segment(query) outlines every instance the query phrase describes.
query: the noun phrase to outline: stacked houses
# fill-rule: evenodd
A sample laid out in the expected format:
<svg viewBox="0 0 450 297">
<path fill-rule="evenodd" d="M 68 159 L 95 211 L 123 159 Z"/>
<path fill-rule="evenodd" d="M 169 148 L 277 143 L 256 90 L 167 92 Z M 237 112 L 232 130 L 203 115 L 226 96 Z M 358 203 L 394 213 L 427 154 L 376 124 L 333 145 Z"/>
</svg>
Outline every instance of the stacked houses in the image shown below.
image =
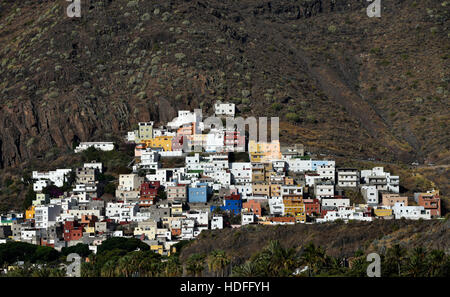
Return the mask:
<svg viewBox="0 0 450 297">
<path fill-rule="evenodd" d="M 238 130 L 207 125 L 203 121 L 200 112 L 178 111 L 178 116 L 165 126 L 155 127 L 154 122 L 142 122 L 126 136 L 127 141 L 134 144 L 135 159 L 129 174 L 118 174 L 115 194 L 104 200 L 103 183 L 99 177 L 103 175 L 103 163 L 97 162 L 85 163 L 82 168 L 63 169 L 47 172 L 33 172 L 35 199 L 25 214 L 8 214 L 1 217 L 0 234 L 1 240 L 15 240 L 50 246 L 59 249 L 81 243 L 87 244 L 95 252 L 100 243 L 111 236 L 135 237 L 147 243 L 155 252 L 165 255 L 170 254 L 172 246 L 181 240 L 194 239 L 204 230 L 213 230 L 252 224 L 276 225 L 280 224 L 321 223 L 341 220 L 372 221 L 378 219 L 429 219 L 441 216 L 441 205 L 438 191 L 433 190 L 425 193 L 416 193 L 413 200 L 399 193 L 400 178 L 379 167 L 361 171 L 354 168 L 338 168 L 334 160 L 322 160 L 306 154 L 302 145 L 281 146 L 279 141 L 261 142 L 246 139 Z M 235 117 L 235 104 L 218 102 L 215 106 L 216 116 Z M 185 165 L 171 168 L 162 165 L 164 158 L 182 158 Z M 91 145 L 103 151 L 111 149 L 108 143 L 85 143 L 77 149 L 78 153 Z M 197 146 L 203 149 L 191 152 Z M 359 201 L 354 200 L 355 196 L 361 197 Z M 67 190 L 56 191 L 63 187 Z M 49 192 L 50 185 L 54 191 Z"/>
</svg>

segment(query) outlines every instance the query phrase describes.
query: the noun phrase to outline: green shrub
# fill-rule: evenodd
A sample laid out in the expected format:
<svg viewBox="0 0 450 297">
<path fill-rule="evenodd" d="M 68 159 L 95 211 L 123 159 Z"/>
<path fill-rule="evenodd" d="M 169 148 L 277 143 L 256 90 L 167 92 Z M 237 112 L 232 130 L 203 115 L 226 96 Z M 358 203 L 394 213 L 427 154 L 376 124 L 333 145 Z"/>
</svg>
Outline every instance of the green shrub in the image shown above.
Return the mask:
<svg viewBox="0 0 450 297">
<path fill-rule="evenodd" d="M 298 114 L 291 112 L 292 113 L 287 113 L 286 115 L 286 119 L 291 122 L 298 122 L 300 120 L 300 116 Z"/>
</svg>

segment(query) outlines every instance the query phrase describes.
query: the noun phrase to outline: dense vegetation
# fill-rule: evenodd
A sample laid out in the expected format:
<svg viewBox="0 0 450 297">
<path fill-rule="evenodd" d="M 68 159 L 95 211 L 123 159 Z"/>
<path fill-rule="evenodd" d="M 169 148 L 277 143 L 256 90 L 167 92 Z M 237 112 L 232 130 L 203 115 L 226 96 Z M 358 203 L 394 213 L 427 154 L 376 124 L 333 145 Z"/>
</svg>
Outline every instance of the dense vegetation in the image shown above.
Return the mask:
<svg viewBox="0 0 450 297">
<path fill-rule="evenodd" d="M 4 244 L 0 244 L 0 267 L 3 266 L 12 264 L 18 261 L 21 261 L 33 263 L 47 263 L 57 261 L 61 253 L 50 247 L 42 246 L 35 245 L 22 242 L 8 242 Z"/>
<path fill-rule="evenodd" d="M 183 241 L 177 244 L 177 252 L 168 257 L 162 256 L 152 251 L 143 243 L 137 245 L 135 239 L 115 238 L 110 238 L 101 245 L 97 254 L 91 254 L 86 245 L 80 244 L 73 247 L 63 249 L 61 254 L 51 248 L 36 246 L 24 243 L 14 242 L 0 245 L 0 254 L 1 264 L 5 267 L 19 260 L 26 261 L 24 266 L 8 272 L 7 276 L 65 276 L 65 268 L 56 264 L 63 264 L 65 256 L 73 252 L 80 254 L 84 257 L 88 256 L 87 261 L 82 263 L 81 270 L 81 276 L 88 277 L 125 277 L 138 276 L 142 277 L 209 276 L 270 277 L 287 277 L 291 276 L 310 277 L 318 276 L 322 277 L 333 276 L 364 277 L 370 262 L 366 261 L 366 255 L 361 251 L 357 251 L 352 257 L 342 258 L 329 256 L 322 247 L 310 243 L 297 252 L 295 248 L 285 248 L 276 240 L 270 241 L 268 245 L 254 254 L 250 259 L 240 265 L 232 267 L 233 258 L 222 250 L 214 250 L 208 254 L 195 253 L 189 256 L 184 262 L 180 262 L 179 253 L 180 249 L 188 243 Z M 450 257 L 441 250 L 427 250 L 421 247 L 408 250 L 399 245 L 395 245 L 381 254 L 381 276 L 386 277 L 396 277 L 400 276 L 415 277 L 450 277 Z M 42 264 L 37 266 L 31 263 L 37 263 Z"/>
<path fill-rule="evenodd" d="M 306 246 L 300 254 L 296 254 L 295 249 L 291 248 L 283 248 L 278 241 L 271 241 L 268 246 L 261 251 L 257 253 L 249 260 L 233 269 L 232 275 L 245 277 L 254 276 L 264 277 L 267 276 L 290 276 L 294 274 L 301 276 L 337 276 L 360 277 L 367 276 L 367 266 L 371 263 L 366 260 L 366 255 L 361 251 L 357 251 L 352 258 L 338 258 L 327 255 L 324 249 L 311 243 Z M 381 254 L 381 277 L 388 277 L 406 276 L 411 277 L 450 277 L 450 257 L 441 250 L 434 250 L 428 251 L 421 247 L 418 247 L 412 250 L 407 250 L 399 245 L 395 245 L 387 250 L 384 254 Z M 300 267 L 305 267 L 304 271 L 300 272 L 295 271 Z"/>
</svg>

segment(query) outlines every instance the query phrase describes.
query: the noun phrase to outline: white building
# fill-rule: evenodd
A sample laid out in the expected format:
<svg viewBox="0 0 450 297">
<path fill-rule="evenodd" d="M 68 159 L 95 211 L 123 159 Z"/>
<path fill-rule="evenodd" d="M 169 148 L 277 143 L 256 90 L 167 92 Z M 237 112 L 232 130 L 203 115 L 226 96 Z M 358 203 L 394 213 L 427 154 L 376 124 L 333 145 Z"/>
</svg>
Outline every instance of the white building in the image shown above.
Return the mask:
<svg viewBox="0 0 450 297">
<path fill-rule="evenodd" d="M 282 160 L 274 160 L 272 163 L 272 164 L 274 171 L 279 172 L 284 172 L 288 166 L 286 161 Z"/>
<path fill-rule="evenodd" d="M 288 170 L 290 171 L 299 173 L 300 172 L 311 171 L 312 169 L 312 161 L 310 160 L 304 160 L 300 158 L 288 158 L 287 160 L 286 158 Z"/>
<path fill-rule="evenodd" d="M 185 125 L 194 123 L 195 127 L 195 134 L 200 134 L 202 130 L 203 126 L 204 125 L 200 125 L 202 116 L 201 112 L 197 112 L 197 110 L 193 112 L 185 110 L 181 110 L 179 111 L 178 112 L 178 117 L 174 118 L 171 122 L 168 122 L 167 126 L 173 129 L 177 129 L 182 126 Z"/>
<path fill-rule="evenodd" d="M 80 203 L 86 203 L 91 202 L 92 198 L 96 198 L 97 194 L 97 188 L 96 184 L 76 184 L 74 190 L 73 188 L 74 196 L 78 201 Z"/>
<path fill-rule="evenodd" d="M 376 186 L 378 191 L 387 191 L 395 193 L 399 193 L 399 176 L 392 175 L 388 172 L 384 172 L 384 167 L 375 167 L 371 170 L 361 170 L 361 176 L 362 182 L 365 184 Z"/>
<path fill-rule="evenodd" d="M 216 116 L 217 115 L 224 115 L 234 117 L 235 113 L 235 104 L 231 103 L 223 103 L 219 101 L 217 102 L 216 102 L 214 106 Z"/>
<path fill-rule="evenodd" d="M 334 185 L 330 183 L 318 183 L 320 184 L 316 184 L 314 188 L 316 198 L 320 201 L 324 198 L 333 198 L 334 196 Z"/>
<path fill-rule="evenodd" d="M 41 192 L 43 189 L 52 184 L 50 180 L 38 180 L 33 183 L 33 191 L 37 192 Z"/>
<path fill-rule="evenodd" d="M 271 215 L 278 215 L 283 216 L 285 212 L 285 209 L 282 197 L 272 197 L 268 199 L 269 209 Z"/>
<path fill-rule="evenodd" d="M 33 228 L 23 228 L 20 232 L 20 241 L 29 242 L 33 242 L 37 244 L 39 242 L 37 242 L 41 235 L 41 231 L 39 229 Z"/>
<path fill-rule="evenodd" d="M 392 208 L 395 219 L 399 219 L 403 218 L 415 220 L 422 219 L 428 220 L 431 219 L 431 215 L 430 210 L 426 210 L 423 206 L 405 206 L 404 203 L 395 203 L 395 204 Z"/>
<path fill-rule="evenodd" d="M 359 172 L 357 169 L 349 168 L 340 168 L 336 171 L 338 171 L 337 176 L 337 185 L 342 188 L 354 188 L 358 187 L 359 183 Z"/>
<path fill-rule="evenodd" d="M 102 173 L 103 171 L 102 163 L 100 162 L 96 162 L 95 161 L 88 163 L 84 163 L 83 167 L 86 168 L 90 168 L 98 170 L 98 172 Z"/>
<path fill-rule="evenodd" d="M 252 166 L 250 162 L 234 162 L 229 164 L 231 175 L 232 173 L 232 179 L 234 183 L 251 183 L 252 181 Z"/>
<path fill-rule="evenodd" d="M 138 211 L 139 210 L 138 205 L 137 203 L 113 203 L 111 202 L 107 204 L 105 212 L 106 217 L 107 217 L 117 222 L 128 222 L 132 220 L 132 219 Z"/>
<path fill-rule="evenodd" d="M 182 220 L 181 233 L 181 239 L 184 240 L 189 240 L 194 238 L 194 233 L 195 219 L 191 218 L 185 218 Z"/>
<path fill-rule="evenodd" d="M 54 226 L 56 222 L 56 218 L 60 215 L 62 209 L 60 205 L 41 205 L 35 207 L 35 227 L 38 228 L 47 228 L 50 226 Z"/>
<path fill-rule="evenodd" d="M 221 216 L 216 215 L 212 217 L 211 222 L 211 230 L 219 229 L 223 229 L 223 217 Z"/>
<path fill-rule="evenodd" d="M 65 184 L 63 183 L 68 181 L 68 176 L 72 169 L 58 169 L 54 171 L 44 172 L 33 171 L 32 174 L 32 178 L 37 181 L 42 180 L 48 180 L 56 186 L 61 187 Z"/>
<path fill-rule="evenodd" d="M 250 212 L 243 212 L 241 215 L 241 226 L 255 223 L 256 218 L 254 213 Z"/>
<path fill-rule="evenodd" d="M 185 215 L 187 218 L 194 219 L 195 222 L 197 226 L 208 226 L 209 218 L 209 213 L 206 211 L 190 211 L 185 214 Z"/>
<path fill-rule="evenodd" d="M 323 208 L 325 206 L 342 207 L 349 207 L 350 205 L 350 199 L 346 198 L 325 198 L 321 200 L 321 204 Z"/>
<path fill-rule="evenodd" d="M 225 170 L 218 170 L 207 174 L 207 176 L 211 177 L 218 186 L 220 188 L 225 187 L 229 187 L 231 184 L 231 174 L 229 171 Z"/>
<path fill-rule="evenodd" d="M 119 177 L 119 181 L 118 190 L 127 191 L 134 191 L 139 190 L 140 187 L 144 179 L 143 177 L 140 177 L 136 174 L 121 174 Z"/>
<path fill-rule="evenodd" d="M 88 149 L 88 148 L 93 147 L 98 150 L 106 151 L 110 151 L 114 150 L 114 143 L 112 142 L 81 142 L 75 149 L 75 153 L 78 153 Z"/>
<path fill-rule="evenodd" d="M 140 162 L 137 164 L 133 166 L 133 171 L 138 171 L 136 170 L 143 169 L 147 170 L 151 169 L 155 170 L 159 168 L 160 168 L 160 164 L 159 159 L 160 161 L 160 156 L 159 152 L 151 149 L 152 148 L 147 148 L 146 150 L 142 151 L 140 158 Z"/>
<path fill-rule="evenodd" d="M 327 164 L 319 165 L 317 168 L 317 172 L 320 176 L 322 180 L 329 180 L 334 183 L 335 181 L 335 165 L 334 163 L 331 163 Z"/>
<path fill-rule="evenodd" d="M 282 185 L 280 191 L 281 197 L 285 196 L 286 195 L 303 195 L 303 187 L 299 185 Z"/>
<path fill-rule="evenodd" d="M 251 183 L 241 183 L 243 184 L 238 184 L 230 186 L 230 189 L 236 189 L 239 194 L 241 194 L 241 198 L 243 199 L 247 199 L 247 198 L 252 196 L 253 194 L 253 188 Z"/>
<path fill-rule="evenodd" d="M 127 137 L 126 138 L 128 142 L 135 142 L 136 138 L 136 136 L 135 131 L 130 131 L 127 133 Z"/>
<path fill-rule="evenodd" d="M 177 134 L 174 130 L 174 132 L 169 131 L 165 128 L 154 128 L 153 131 L 154 137 L 163 136 L 174 136 L 174 138 Z"/>
<path fill-rule="evenodd" d="M 346 206 L 339 206 L 337 210 L 332 211 L 328 211 L 324 217 L 316 220 L 317 223 L 333 221 L 340 219 L 346 221 L 351 220 L 368 221 L 372 221 L 374 217 L 368 216 L 367 216 L 361 211 L 357 211 L 355 208 Z"/>
<path fill-rule="evenodd" d="M 315 184 L 320 182 L 322 180 L 320 175 L 316 173 L 307 173 L 309 174 L 305 174 L 305 184 L 310 187 L 314 187 Z"/>
<path fill-rule="evenodd" d="M 378 205 L 379 202 L 378 191 L 377 187 L 373 185 L 363 185 L 361 188 L 361 192 L 363 197 L 367 204 L 372 206 L 377 205 Z"/>
</svg>

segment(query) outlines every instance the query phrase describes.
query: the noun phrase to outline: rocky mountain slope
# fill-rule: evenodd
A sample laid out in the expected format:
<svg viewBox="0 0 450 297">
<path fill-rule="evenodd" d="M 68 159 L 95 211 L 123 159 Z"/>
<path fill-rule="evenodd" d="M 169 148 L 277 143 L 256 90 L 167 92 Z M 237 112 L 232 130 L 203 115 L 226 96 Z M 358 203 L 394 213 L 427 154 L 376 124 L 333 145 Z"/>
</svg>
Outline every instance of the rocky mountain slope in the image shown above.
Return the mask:
<svg viewBox="0 0 450 297">
<path fill-rule="evenodd" d="M 284 142 L 301 142 L 313 150 L 351 157 L 375 157 L 384 160 L 420 161 L 448 163 L 449 147 L 448 53 L 449 49 L 449 2 L 432 0 L 410 1 L 400 0 L 382 1 L 382 18 L 367 18 L 365 0 L 241 0 L 237 1 L 199 0 L 82 0 L 82 17 L 70 19 L 65 13 L 68 2 L 57 0 L 23 1 L 1 0 L 0 9 L 0 168 L 17 166 L 28 160 L 66 151 L 77 141 L 117 139 L 139 121 L 163 122 L 172 118 L 178 109 L 200 107 L 209 112 L 214 101 L 218 99 L 235 102 L 242 116 L 280 116 L 282 121 L 281 137 Z"/>
</svg>

